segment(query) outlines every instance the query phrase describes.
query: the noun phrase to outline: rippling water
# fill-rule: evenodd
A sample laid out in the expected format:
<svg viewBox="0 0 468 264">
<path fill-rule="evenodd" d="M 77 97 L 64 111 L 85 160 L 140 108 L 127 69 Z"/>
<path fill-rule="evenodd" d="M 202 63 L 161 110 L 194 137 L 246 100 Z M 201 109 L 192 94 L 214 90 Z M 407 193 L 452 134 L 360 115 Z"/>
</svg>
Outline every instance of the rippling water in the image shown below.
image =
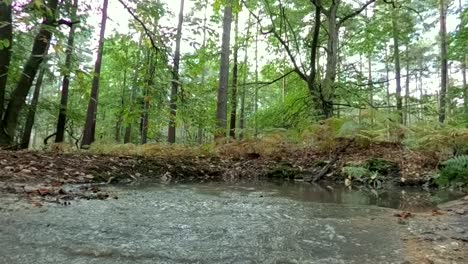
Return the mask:
<svg viewBox="0 0 468 264">
<path fill-rule="evenodd" d="M 421 195 L 424 206 L 432 206 L 433 201 L 446 199 L 448 195 L 435 196 L 407 191 L 374 193 L 370 190 L 357 190 L 351 191 L 338 187 L 323 187 L 303 184 L 259 182 L 234 184 L 218 183 L 175 185 L 156 184 L 140 186 L 109 187 L 109 191 L 118 196 L 119 200 L 73 202 L 71 206 L 54 206 L 25 210 L 0 211 L 0 263 L 185 263 L 402 263 L 405 258 L 400 234 L 405 227 L 398 224 L 390 209 L 374 206 L 401 207 L 404 196 Z"/>
</svg>

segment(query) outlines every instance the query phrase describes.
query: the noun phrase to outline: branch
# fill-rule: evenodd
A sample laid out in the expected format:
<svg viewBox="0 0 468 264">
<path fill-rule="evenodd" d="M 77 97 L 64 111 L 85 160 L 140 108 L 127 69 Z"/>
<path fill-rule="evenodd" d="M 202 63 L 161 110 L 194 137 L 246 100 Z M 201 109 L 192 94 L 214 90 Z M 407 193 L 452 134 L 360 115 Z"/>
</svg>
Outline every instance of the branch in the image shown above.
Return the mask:
<svg viewBox="0 0 468 264">
<path fill-rule="evenodd" d="M 124 7 L 129 13 L 143 28 L 146 34 L 150 40 L 152 46 L 156 51 L 160 51 L 160 49 L 156 44 L 155 42 L 152 34 L 153 34 L 146 26 L 142 20 L 140 20 L 130 8 L 130 7 L 126 5 L 123 1 L 124 0 L 118 0 Z"/>
<path fill-rule="evenodd" d="M 59 19 L 59 20 L 53 23 L 52 25 L 55 26 L 68 25 L 66 26 L 71 27 L 75 24 L 76 24 L 80 23 L 79 19 L 78 21 L 72 21 L 63 19 Z"/>
<path fill-rule="evenodd" d="M 271 81 L 267 82 L 255 82 L 249 83 L 239 84 L 239 86 L 259 85 L 263 85 L 259 88 L 270 85 L 279 81 L 291 74 L 295 72 L 295 70 L 290 70 L 290 71 Z"/>
<path fill-rule="evenodd" d="M 272 27 L 267 33 L 262 33 L 265 34 L 273 34 L 276 39 L 280 42 L 286 51 L 287 54 L 291 61 L 294 66 L 295 70 L 301 78 L 302 79 L 306 81 L 308 79 L 305 73 L 301 72 L 301 71 L 291 50 L 289 46 L 286 42 L 278 33 L 275 29 L 274 26 L 274 21 L 270 13 L 270 18 L 272 22 L 273 26 Z M 242 0 L 243 5 L 244 5 L 249 12 L 257 21 L 257 23 L 261 25 L 261 20 L 259 16 L 258 16 L 248 8 L 248 6 L 245 1 L 246 0 Z"/>
<path fill-rule="evenodd" d="M 340 25 L 342 24 L 349 19 L 354 17 L 358 15 L 363 11 L 371 4 L 375 2 L 377 0 L 370 0 L 363 5 L 363 6 L 351 13 L 342 18 L 338 21 L 338 25 Z"/>
</svg>

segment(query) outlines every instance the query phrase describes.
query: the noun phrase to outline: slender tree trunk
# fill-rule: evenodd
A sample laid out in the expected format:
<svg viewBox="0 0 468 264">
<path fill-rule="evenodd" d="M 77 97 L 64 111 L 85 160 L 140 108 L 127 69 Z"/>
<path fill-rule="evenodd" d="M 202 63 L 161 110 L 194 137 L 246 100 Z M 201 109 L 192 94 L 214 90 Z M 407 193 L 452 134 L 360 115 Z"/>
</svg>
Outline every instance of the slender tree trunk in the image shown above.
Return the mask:
<svg viewBox="0 0 468 264">
<path fill-rule="evenodd" d="M 236 132 L 237 110 L 237 105 L 238 97 L 237 99 L 238 81 L 238 48 L 239 50 L 238 41 L 238 23 L 239 25 L 238 13 L 236 13 L 235 18 L 235 31 L 234 48 L 233 61 L 234 59 L 233 68 L 232 92 L 231 97 L 231 110 L 230 127 L 230 131 L 229 133 L 231 138 L 234 139 L 236 138 Z"/>
<path fill-rule="evenodd" d="M 243 82 L 242 80 L 243 85 L 241 90 L 240 111 L 239 129 L 240 128 L 239 138 L 242 139 L 244 138 L 245 130 L 244 132 L 245 126 L 245 107 L 246 91 L 247 87 L 244 85 L 247 83 L 248 71 L 248 45 L 250 37 L 250 36 L 251 14 L 249 12 L 249 15 L 247 25 L 247 31 L 244 46 L 245 51 L 244 56 L 243 67 Z"/>
<path fill-rule="evenodd" d="M 115 140 L 117 143 L 120 142 L 120 139 L 122 127 L 123 118 L 125 105 L 126 92 L 127 88 L 127 68 L 123 68 L 123 78 L 121 94 L 121 99 L 120 110 L 118 114 L 117 119 L 115 130 Z M 128 61 L 128 55 L 126 52 L 126 58 Z"/>
<path fill-rule="evenodd" d="M 147 143 L 148 128 L 149 122 L 149 103 L 148 98 L 144 98 L 143 107 L 143 111 L 141 119 L 140 128 L 140 142 L 142 145 Z"/>
<path fill-rule="evenodd" d="M 181 38 L 182 34 L 182 29 L 184 14 L 184 0 L 180 0 L 180 4 L 179 19 L 178 23 L 176 39 L 176 47 L 174 57 L 174 63 L 172 73 L 173 77 L 172 84 L 170 104 L 170 112 L 168 132 L 168 143 L 176 143 L 176 122 L 177 102 L 178 90 L 180 83 L 179 73 L 180 55 Z"/>
<path fill-rule="evenodd" d="M 322 85 L 321 97 L 322 97 L 322 113 L 324 118 L 329 118 L 333 116 L 334 87 L 336 76 L 336 70 L 338 58 L 338 50 L 339 30 L 339 26 L 337 23 L 337 18 L 338 2 L 332 4 L 329 10 L 328 19 L 328 27 L 327 50 L 327 56 L 325 76 Z"/>
<path fill-rule="evenodd" d="M 389 108 L 389 110 L 391 110 L 390 105 L 390 69 L 389 65 L 388 52 L 387 47 L 385 47 L 385 62 L 386 80 L 386 101 L 387 105 Z"/>
<path fill-rule="evenodd" d="M 48 0 L 47 6 L 51 12 L 47 12 L 46 16 L 43 21 L 39 31 L 34 40 L 31 54 L 23 69 L 22 73 L 16 87 L 10 95 L 10 100 L 3 116 L 3 129 L 0 135 L 0 144 L 4 146 L 10 145 L 13 143 L 15 134 L 18 124 L 19 113 L 20 113 L 25 103 L 25 100 L 29 92 L 40 65 L 42 62 L 47 51 L 48 46 L 52 36 L 52 32 L 48 29 L 56 21 L 55 17 L 58 4 L 58 0 Z"/>
<path fill-rule="evenodd" d="M 154 79 L 154 75 L 156 68 L 155 66 L 157 62 L 156 58 L 153 62 L 153 55 L 151 49 L 148 52 L 148 69 L 147 84 L 143 92 L 143 110 L 141 118 L 140 129 L 140 144 L 147 144 L 147 138 L 149 122 L 150 100 L 150 96 L 149 89 L 153 86 L 154 82 L 153 77 Z"/>
<path fill-rule="evenodd" d="M 439 122 L 444 123 L 446 116 L 446 97 L 448 77 L 448 73 L 447 50 L 447 40 L 446 17 L 446 5 L 444 0 L 439 0 L 440 22 L 440 42 L 441 76 L 440 100 L 439 117 Z"/>
<path fill-rule="evenodd" d="M 405 54 L 406 60 L 406 72 L 405 91 L 404 106 L 405 104 L 404 111 L 404 124 L 407 125 L 409 124 L 409 106 L 410 88 L 409 90 L 410 82 L 410 67 L 409 48 L 409 44 L 407 43 Z"/>
<path fill-rule="evenodd" d="M 70 72 L 72 71 L 71 67 L 74 44 L 75 26 L 73 24 L 70 28 L 67 45 L 66 56 L 65 63 L 66 71 L 63 77 L 61 95 L 59 112 L 56 131 L 55 142 L 58 143 L 65 141 L 64 140 L 65 129 L 67 117 L 66 111 L 67 112 L 68 99 L 70 80 Z M 71 9 L 71 16 L 73 20 L 75 18 L 78 6 L 78 0 L 74 0 Z"/>
<path fill-rule="evenodd" d="M 133 77 L 131 94 L 130 99 L 129 113 L 132 115 L 135 108 L 134 103 L 135 105 L 135 99 L 137 90 L 138 78 L 138 66 L 140 63 L 140 53 L 142 38 L 141 34 L 139 39 L 138 46 L 138 50 L 136 56 L 136 62 L 135 69 Z M 129 122 L 127 124 L 124 135 L 124 144 L 130 143 L 132 134 L 132 127 L 133 117 L 132 120 Z"/>
<path fill-rule="evenodd" d="M 374 122 L 374 108 L 373 110 L 374 104 L 374 97 L 372 73 L 372 55 L 370 52 L 368 55 L 368 87 L 369 99 L 369 103 L 371 106 L 371 124 L 375 123 Z"/>
<path fill-rule="evenodd" d="M 401 72 L 400 57 L 399 34 L 398 26 L 399 11 L 399 7 L 395 7 L 392 13 L 392 19 L 394 50 L 395 75 L 396 83 L 396 92 L 397 110 L 399 118 L 398 122 L 403 123 L 403 118 L 401 88 Z"/>
<path fill-rule="evenodd" d="M 202 49 L 204 53 L 205 51 L 206 53 L 207 30 L 207 20 L 208 20 L 207 16 L 208 4 L 208 0 L 205 0 L 203 25 L 203 37 L 201 50 Z M 197 141 L 200 145 L 204 143 L 204 133 L 203 120 L 199 119 L 198 127 L 197 132 Z M 202 68 L 201 83 L 202 87 L 206 87 L 206 72 L 207 72 L 205 64 L 203 64 Z"/>
<path fill-rule="evenodd" d="M 462 69 L 463 85 L 463 89 L 464 107 L 464 112 L 467 116 L 468 114 L 468 93 L 467 74 L 467 66 L 468 56 L 466 55 L 465 54 L 465 58 L 462 64 Z"/>
<path fill-rule="evenodd" d="M 256 24 L 255 51 L 255 73 L 254 102 L 254 123 L 255 127 L 254 129 L 254 133 L 255 139 L 258 135 L 258 119 L 257 115 L 258 109 L 258 84 L 259 80 L 258 65 L 258 43 L 259 27 L 259 23 Z"/>
<path fill-rule="evenodd" d="M 220 66 L 219 77 L 219 85 L 217 99 L 217 112 L 216 116 L 217 120 L 217 127 L 218 131 L 216 133 L 215 138 L 220 139 L 226 137 L 227 117 L 227 102 L 228 96 L 229 74 L 229 64 L 230 42 L 230 37 L 232 17 L 232 10 L 233 0 L 227 0 L 224 8 L 223 27 L 223 32 L 221 52 Z"/>
<path fill-rule="evenodd" d="M 34 124 L 35 116 L 41 88 L 45 72 L 44 68 L 40 70 L 36 80 L 34 91 L 29 110 L 28 112 L 20 146 L 21 149 L 27 149 L 29 146 L 31 135 L 32 129 Z"/>
<path fill-rule="evenodd" d="M 95 138 L 96 119 L 98 102 L 99 87 L 100 75 L 102 59 L 104 44 L 105 31 L 107 18 L 107 14 L 108 0 L 103 0 L 102 14 L 101 25 L 98 48 L 97 57 L 95 64 L 94 76 L 92 84 L 91 93 L 88 105 L 85 126 L 83 134 L 83 138 L 81 143 L 81 147 L 88 146 L 94 142 Z"/>
<path fill-rule="evenodd" d="M 0 1 L 0 40 L 3 44 L 0 47 L 0 120 L 3 115 L 4 109 L 4 104 L 6 88 L 11 57 L 12 39 L 12 10 L 11 1 L 4 1 Z M 3 133 L 3 128 L 0 124 L 0 129 Z M 0 136 L 0 141 L 4 137 Z M 0 142 L 0 144 L 1 146 L 3 142 Z"/>
</svg>

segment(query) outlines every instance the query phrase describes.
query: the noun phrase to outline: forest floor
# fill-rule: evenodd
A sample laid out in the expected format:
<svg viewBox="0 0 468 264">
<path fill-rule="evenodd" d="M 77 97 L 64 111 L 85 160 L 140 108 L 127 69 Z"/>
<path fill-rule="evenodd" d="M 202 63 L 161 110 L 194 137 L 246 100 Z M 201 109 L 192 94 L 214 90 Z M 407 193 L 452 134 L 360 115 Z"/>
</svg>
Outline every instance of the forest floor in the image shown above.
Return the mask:
<svg viewBox="0 0 468 264">
<path fill-rule="evenodd" d="M 226 145 L 219 149 L 216 154 L 203 154 L 195 152 L 177 150 L 172 153 L 165 151 L 163 155 L 106 155 L 91 151 L 64 153 L 53 151 L 0 151 L 0 193 L 25 197 L 32 207 L 41 207 L 46 202 L 54 202 L 65 205 L 74 199 L 119 199 L 99 188 L 99 184 L 142 182 L 146 181 L 181 182 L 235 181 L 241 179 L 278 178 L 289 178 L 309 180 L 334 157 L 339 157 L 322 180 L 343 182 L 342 167 L 346 165 L 362 165 L 374 160 L 385 161 L 387 173 L 384 180 L 395 185 L 422 185 L 429 182 L 440 161 L 437 155 L 407 150 L 399 144 L 389 143 L 373 143 L 365 147 L 351 141 L 345 149 L 325 153 L 312 148 L 292 148 L 288 146 L 275 146 L 275 151 L 251 151 L 253 146 Z M 404 241 L 412 263 L 461 263 L 468 258 L 468 197 L 453 203 L 449 203 L 439 210 L 426 213 L 419 213 L 408 218 L 404 215 L 399 217 L 403 223 L 408 225 L 408 236 Z"/>
<path fill-rule="evenodd" d="M 61 186 L 69 184 L 110 183 L 125 183 L 137 181 L 158 180 L 166 182 L 179 182 L 230 181 L 238 179 L 285 178 L 311 181 L 328 163 L 333 162 L 321 180 L 343 182 L 345 178 L 342 174 L 342 167 L 346 165 L 374 167 L 381 174 L 380 179 L 384 182 L 402 185 L 422 185 L 429 182 L 432 174 L 437 168 L 439 161 L 436 155 L 411 151 L 396 143 L 373 143 L 364 147 L 349 141 L 346 148 L 325 153 L 313 148 L 295 148 L 288 145 L 278 145 L 271 149 L 241 144 L 230 144 L 220 147 L 215 154 L 181 150 L 155 147 L 147 152 L 151 155 L 118 155 L 118 153 L 104 154 L 92 151 L 63 153 L 59 151 L 0 151 L 0 190 L 17 193 L 24 192 L 31 195 L 48 196 L 66 196 Z"/>
</svg>

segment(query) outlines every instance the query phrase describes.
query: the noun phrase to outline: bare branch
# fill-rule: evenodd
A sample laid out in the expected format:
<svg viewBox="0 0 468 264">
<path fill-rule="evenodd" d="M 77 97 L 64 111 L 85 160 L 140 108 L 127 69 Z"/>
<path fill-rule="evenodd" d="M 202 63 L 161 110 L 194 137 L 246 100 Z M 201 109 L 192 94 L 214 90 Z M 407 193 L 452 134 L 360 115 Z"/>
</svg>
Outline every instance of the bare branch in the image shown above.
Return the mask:
<svg viewBox="0 0 468 264">
<path fill-rule="evenodd" d="M 131 10 L 129 6 L 124 3 L 123 0 L 118 0 L 124 7 L 135 20 L 141 25 L 144 30 L 146 35 L 147 35 L 150 40 L 152 46 L 156 51 L 160 51 L 160 49 L 156 44 L 153 35 L 152 31 L 148 29 L 143 21 L 137 17 L 135 13 Z"/>
<path fill-rule="evenodd" d="M 283 79 L 289 75 L 295 72 L 295 70 L 290 70 L 290 71 L 271 81 L 265 82 L 254 82 L 250 83 L 238 84 L 238 86 L 242 86 L 259 85 L 263 85 L 259 88 L 273 84 Z"/>
<path fill-rule="evenodd" d="M 354 17 L 358 15 L 363 11 L 371 4 L 375 2 L 377 0 L 368 0 L 364 5 L 357 9 L 353 12 L 345 16 L 338 21 L 338 26 L 342 25 L 345 22 L 349 19 Z"/>
</svg>

